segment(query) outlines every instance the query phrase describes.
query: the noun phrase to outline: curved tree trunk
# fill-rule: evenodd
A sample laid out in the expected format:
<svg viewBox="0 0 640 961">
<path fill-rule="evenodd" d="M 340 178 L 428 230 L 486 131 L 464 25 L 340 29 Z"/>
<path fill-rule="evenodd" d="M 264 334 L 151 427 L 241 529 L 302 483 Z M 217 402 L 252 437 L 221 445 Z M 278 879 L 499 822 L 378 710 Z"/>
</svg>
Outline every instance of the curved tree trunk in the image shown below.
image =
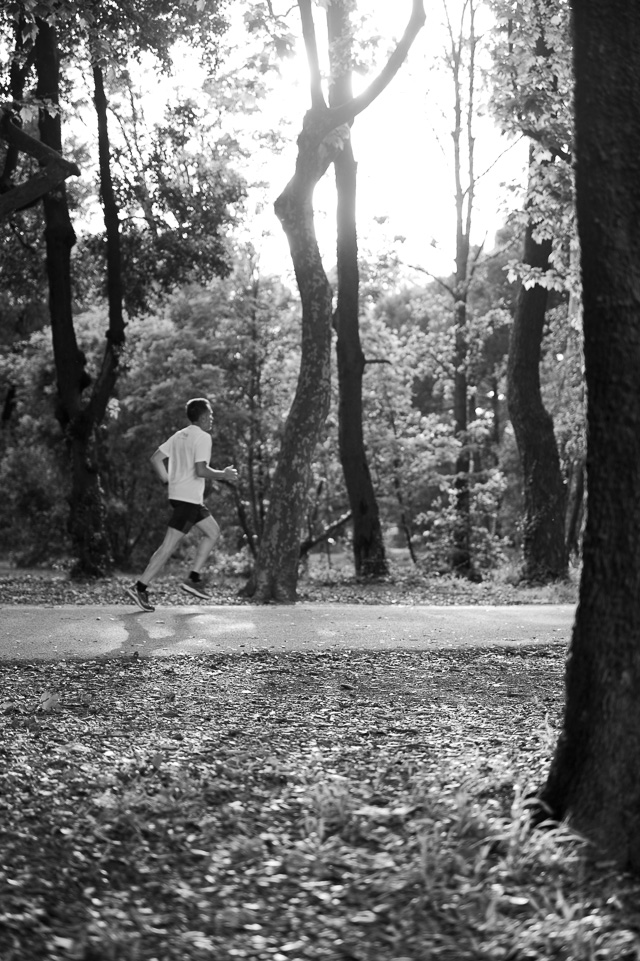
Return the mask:
<svg viewBox="0 0 640 961">
<path fill-rule="evenodd" d="M 337 336 L 336 346 L 339 398 L 339 453 L 353 519 L 353 548 L 356 576 L 384 576 L 389 573 L 377 501 L 366 454 L 363 429 L 362 389 L 365 360 L 359 334 L 359 275 L 356 214 L 357 167 L 350 138 L 334 160 L 337 194 L 337 305 L 333 320 Z M 351 99 L 351 68 L 349 6 L 342 3 L 335 3 L 326 8 L 330 51 L 337 51 L 330 102 L 333 107 Z"/>
<path fill-rule="evenodd" d="M 312 460 L 330 405 L 332 291 L 323 267 L 315 234 L 313 210 L 313 190 L 348 139 L 348 125 L 384 90 L 400 67 L 425 20 L 423 0 L 413 0 L 411 17 L 403 35 L 381 71 L 361 94 L 335 107 L 327 107 L 324 96 L 310 0 L 298 0 L 311 77 L 311 109 L 306 113 L 299 139 L 295 174 L 276 202 L 275 209 L 287 237 L 302 304 L 302 335 L 300 372 L 295 396 L 287 420 L 277 466 L 272 482 L 271 495 L 253 581 L 246 589 L 259 601 L 294 602 L 296 595 L 302 518 L 307 497 Z"/>
<path fill-rule="evenodd" d="M 315 186 L 330 164 L 332 156 L 322 141 L 325 108 L 317 113 L 308 111 L 298 142 L 298 155 L 295 174 L 276 202 L 275 208 L 288 240 L 302 304 L 302 330 L 301 361 L 297 389 L 286 423 L 278 461 L 271 488 L 272 493 L 256 564 L 254 597 L 259 601 L 292 602 L 296 599 L 301 530 L 309 483 L 312 458 L 330 407 L 332 291 L 322 264 L 315 233 L 312 198 Z"/>
<path fill-rule="evenodd" d="M 542 798 L 556 818 L 568 817 L 569 822 L 624 868 L 640 871 L 640 551 L 640 393 L 637 386 L 640 363 L 640 65 L 636 52 L 640 43 L 640 4 L 611 0 L 605 10 L 599 0 L 573 0 L 574 31 L 577 213 L 582 262 L 585 367 L 587 388 L 587 513 L 579 603 L 567 665 L 566 702 L 562 731 Z"/>
<path fill-rule="evenodd" d="M 507 391 L 509 412 L 523 468 L 525 513 L 524 522 L 524 580 L 543 583 L 566 577 L 568 565 L 565 538 L 566 491 L 562 475 L 552 419 L 542 401 L 539 371 L 541 350 L 548 291 L 539 284 L 519 291 L 510 341 L 507 370 Z M 552 241 L 536 242 L 533 237 L 534 225 L 529 223 L 525 233 L 523 262 L 543 270 L 548 269 Z"/>
</svg>

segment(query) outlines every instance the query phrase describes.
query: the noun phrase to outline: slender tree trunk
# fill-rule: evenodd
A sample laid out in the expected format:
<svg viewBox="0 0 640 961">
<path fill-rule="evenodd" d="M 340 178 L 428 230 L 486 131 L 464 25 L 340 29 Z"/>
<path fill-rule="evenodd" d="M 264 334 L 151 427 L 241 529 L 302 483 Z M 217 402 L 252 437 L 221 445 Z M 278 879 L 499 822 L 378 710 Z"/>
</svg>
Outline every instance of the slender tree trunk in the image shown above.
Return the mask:
<svg viewBox="0 0 640 961">
<path fill-rule="evenodd" d="M 456 515 L 451 556 L 451 567 L 456 574 L 476 580 L 479 576 L 473 567 L 471 536 L 470 456 L 468 430 L 468 300 L 474 265 L 470 257 L 470 237 L 473 218 L 476 180 L 474 171 L 475 139 L 473 135 L 475 86 L 476 82 L 475 58 L 478 39 L 475 33 L 475 0 L 469 0 L 463 16 L 468 17 L 469 36 L 464 35 L 462 22 L 456 36 L 445 3 L 450 43 L 448 54 L 452 75 L 454 99 L 454 127 L 452 133 L 453 142 L 456 214 L 456 267 L 453 311 L 455 335 L 454 358 L 454 434 L 460 445 L 455 466 L 455 509 Z"/>
<path fill-rule="evenodd" d="M 125 324 L 123 312 L 123 285 L 121 255 L 119 212 L 115 196 L 111 171 L 111 153 L 108 126 L 108 112 L 102 70 L 97 64 L 93 69 L 94 85 L 94 98 L 98 127 L 100 187 L 106 234 L 107 282 L 107 295 L 109 311 L 109 325 L 106 342 L 114 348 L 105 352 L 104 387 L 93 391 L 96 419 L 102 417 L 115 383 L 120 351 L 125 341 Z"/>
<path fill-rule="evenodd" d="M 91 381 L 85 369 L 85 358 L 77 343 L 73 324 L 70 257 L 75 237 L 69 214 L 65 187 L 63 182 L 47 193 L 43 199 L 47 269 L 52 337 L 58 389 L 58 418 L 63 428 L 70 451 L 72 480 L 70 500 L 69 530 L 76 561 L 76 574 L 100 575 L 110 563 L 110 554 L 105 531 L 105 512 L 97 469 L 94 446 L 93 425 L 83 404 L 83 393 Z M 56 32 L 54 27 L 39 19 L 36 41 L 37 96 L 59 104 L 59 68 Z M 41 109 L 39 124 L 41 141 L 61 154 L 62 149 L 60 116 Z"/>
<path fill-rule="evenodd" d="M 454 573 L 468 577 L 473 576 L 471 544 L 470 475 L 471 461 L 467 434 L 468 422 L 467 346 L 467 312 L 465 299 L 461 299 L 456 302 L 454 310 L 455 321 L 454 392 L 453 404 L 454 414 L 454 431 L 460 445 L 455 464 L 455 503 L 456 513 L 451 560 L 451 565 Z"/>
<path fill-rule="evenodd" d="M 567 664 L 566 701 L 562 731 L 542 798 L 556 818 L 565 818 L 624 868 L 640 871 L 640 559 L 640 394 L 637 383 L 640 366 L 640 89 L 640 4 L 611 0 L 604 9 L 599 0 L 573 0 L 576 143 L 576 189 L 583 289 L 585 367 L 587 391 L 587 515 L 579 602 Z"/>
<path fill-rule="evenodd" d="M 96 437 L 96 428 L 104 418 L 109 400 L 113 394 L 119 373 L 120 360 L 125 341 L 125 322 L 123 308 L 123 287 L 119 212 L 116 200 L 111 171 L 111 153 L 108 123 L 108 111 L 102 70 L 97 64 L 93 68 L 94 90 L 94 102 L 97 120 L 100 182 L 100 192 L 103 209 L 106 236 L 107 294 L 109 321 L 101 367 L 97 378 L 92 388 L 86 415 L 94 438 Z M 104 509 L 104 498 L 100 489 L 100 512 Z M 107 464 L 106 476 L 108 480 L 109 474 Z M 100 479 L 98 475 L 97 483 L 100 488 Z"/>
<path fill-rule="evenodd" d="M 565 538 L 566 491 L 562 475 L 552 419 L 542 401 L 539 372 L 542 340 L 547 301 L 547 289 L 539 285 L 520 289 L 511 334 L 507 370 L 507 388 L 509 412 L 519 450 L 524 480 L 524 577 L 526 581 L 544 583 L 566 577 L 568 565 Z M 549 267 L 551 241 L 536 242 L 532 236 L 536 225 L 529 223 L 525 233 L 523 262 L 544 271 Z"/>
<path fill-rule="evenodd" d="M 385 576 L 389 573 L 378 506 L 367 458 L 364 439 L 362 391 L 365 360 L 359 334 L 359 275 L 356 212 L 357 167 L 350 138 L 334 160 L 337 194 L 337 305 L 333 320 L 337 336 L 336 346 L 339 398 L 339 453 L 353 519 L 353 546 L 355 571 L 357 576 Z M 339 2 L 327 6 L 327 19 L 330 50 L 334 52 L 333 80 L 330 98 L 331 105 L 336 106 L 352 98 L 349 3 Z"/>
</svg>

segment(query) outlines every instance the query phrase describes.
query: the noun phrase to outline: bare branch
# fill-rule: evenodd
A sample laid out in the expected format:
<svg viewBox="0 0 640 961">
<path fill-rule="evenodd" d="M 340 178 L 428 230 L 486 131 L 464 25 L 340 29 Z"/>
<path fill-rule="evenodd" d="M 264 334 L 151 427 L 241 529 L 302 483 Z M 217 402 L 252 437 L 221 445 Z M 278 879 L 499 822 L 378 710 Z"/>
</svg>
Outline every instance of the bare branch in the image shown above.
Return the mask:
<svg viewBox="0 0 640 961">
<path fill-rule="evenodd" d="M 421 266 L 412 264 L 405 265 L 411 269 L 412 269 L 430 276 L 434 280 L 451 296 L 455 299 L 457 297 L 454 289 L 439 277 L 427 269 Z"/>
<path fill-rule="evenodd" d="M 481 173 L 476 175 L 476 183 L 484 177 L 498 164 L 501 159 L 519 143 L 520 143 L 526 134 L 523 133 L 514 140 L 502 151 L 496 156 L 493 160 Z"/>
<path fill-rule="evenodd" d="M 522 134 L 540 144 L 555 157 L 557 157 L 570 165 L 572 162 L 572 156 L 571 152 L 556 144 L 552 144 L 548 143 L 543 133 L 531 127 L 522 127 Z"/>
<path fill-rule="evenodd" d="M 471 284 L 477 267 L 479 262 L 479 259 L 483 251 L 486 240 L 487 235 L 485 235 L 482 242 L 477 248 L 472 258 L 469 266 L 469 270 L 468 283 Z"/>
</svg>

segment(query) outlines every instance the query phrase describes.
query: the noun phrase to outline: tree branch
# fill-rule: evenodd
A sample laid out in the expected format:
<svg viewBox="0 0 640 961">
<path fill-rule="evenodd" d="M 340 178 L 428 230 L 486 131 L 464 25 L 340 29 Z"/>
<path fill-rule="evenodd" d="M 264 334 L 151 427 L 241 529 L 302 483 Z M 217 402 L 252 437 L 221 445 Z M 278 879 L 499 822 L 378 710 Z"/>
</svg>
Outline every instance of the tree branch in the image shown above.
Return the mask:
<svg viewBox="0 0 640 961">
<path fill-rule="evenodd" d="M 312 108 L 326 107 L 322 86 L 318 52 L 315 30 L 310 0 L 298 0 L 304 41 L 310 73 L 310 91 Z"/>
<path fill-rule="evenodd" d="M 347 102 L 328 111 L 328 118 L 331 122 L 329 130 L 346 123 L 352 123 L 355 117 L 361 113 L 384 91 L 398 71 L 406 58 L 415 39 L 426 20 L 423 0 L 413 0 L 411 16 L 404 33 L 386 64 L 378 75 L 362 93 Z"/>
<path fill-rule="evenodd" d="M 454 288 L 453 288 L 432 272 L 422 266 L 411 264 L 406 264 L 409 268 L 425 274 L 429 276 L 434 280 L 451 296 L 455 299 L 456 296 Z"/>
<path fill-rule="evenodd" d="M 522 126 L 521 129 L 523 134 L 532 140 L 538 143 L 552 154 L 570 165 L 572 162 L 572 156 L 571 152 L 556 144 L 552 144 L 548 143 L 544 133 L 539 131 L 532 127 L 528 127 Z"/>
<path fill-rule="evenodd" d="M 11 106 L 0 104 L 0 138 L 17 150 L 25 153 L 39 161 L 43 166 L 41 170 L 25 182 L 11 188 L 0 194 L 0 218 L 6 217 L 14 211 L 30 205 L 70 176 L 80 176 L 80 171 L 77 165 L 64 159 L 58 152 L 25 132 L 13 121 Z"/>
<path fill-rule="evenodd" d="M 300 543 L 300 559 L 307 555 L 312 549 L 320 543 L 326 540 L 342 526 L 350 520 L 352 516 L 352 511 L 350 510 L 324 529 L 320 534 L 315 537 L 309 537 Z"/>
<path fill-rule="evenodd" d="M 3 103 L 0 107 L 0 138 L 13 145 L 23 152 L 28 154 L 41 163 L 55 162 L 62 169 L 67 171 L 66 176 L 80 176 L 80 169 L 75 163 L 65 160 L 62 155 L 39 140 L 29 135 L 13 121 L 11 105 Z"/>
</svg>

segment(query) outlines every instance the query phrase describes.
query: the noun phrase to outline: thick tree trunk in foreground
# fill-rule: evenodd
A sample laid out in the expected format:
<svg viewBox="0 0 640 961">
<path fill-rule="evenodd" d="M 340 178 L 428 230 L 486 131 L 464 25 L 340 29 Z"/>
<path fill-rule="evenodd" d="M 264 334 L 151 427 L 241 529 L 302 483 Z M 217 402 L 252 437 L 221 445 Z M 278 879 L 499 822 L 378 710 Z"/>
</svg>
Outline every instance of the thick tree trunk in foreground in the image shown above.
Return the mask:
<svg viewBox="0 0 640 961">
<path fill-rule="evenodd" d="M 524 580 L 544 584 L 567 576 L 567 554 L 565 544 L 565 520 L 566 496 L 552 420 L 542 401 L 539 372 L 541 349 L 548 292 L 543 286 L 520 289 L 510 340 L 507 371 L 507 390 L 509 411 L 523 468 L 525 513 L 524 522 Z M 533 238 L 534 224 L 528 224 L 525 235 L 523 262 L 545 271 L 548 267 L 552 241 L 536 242 Z"/>
<path fill-rule="evenodd" d="M 58 386 L 58 418 L 63 428 L 70 451 L 72 478 L 69 525 L 78 574 L 100 575 L 110 565 L 110 554 L 105 529 L 105 511 L 95 459 L 93 425 L 83 406 L 82 396 L 90 381 L 85 369 L 85 358 L 78 346 L 73 325 L 70 258 L 75 236 L 69 214 L 65 186 L 60 184 L 48 192 L 43 199 L 47 268 L 52 339 Z M 56 29 L 43 21 L 39 21 L 36 42 L 37 96 L 59 103 L 59 71 Z M 41 139 L 45 145 L 60 153 L 62 149 L 60 116 L 41 110 L 39 124 Z"/>
<path fill-rule="evenodd" d="M 573 0 L 574 28 L 577 214 L 581 243 L 588 429 L 587 468 L 588 503 L 580 597 L 567 666 L 565 711 L 562 731 L 542 798 L 557 818 L 563 817 L 623 867 L 640 872 L 640 561 L 640 392 L 637 385 L 640 366 L 640 59 L 640 4 L 613 0 L 604 9 L 599 0 Z"/>
<path fill-rule="evenodd" d="M 337 304 L 333 320 L 337 336 L 336 347 L 339 396 L 339 453 L 353 519 L 353 551 L 356 576 L 379 577 L 389 573 L 378 506 L 367 458 L 364 439 L 362 392 L 365 359 L 360 340 L 359 323 L 359 276 L 356 214 L 357 166 L 349 138 L 334 160 L 337 195 Z M 330 93 L 330 105 L 336 106 L 349 100 L 352 95 L 349 4 L 335 3 L 326 8 L 330 53 L 334 58 L 332 73 L 335 77 Z"/>
</svg>

